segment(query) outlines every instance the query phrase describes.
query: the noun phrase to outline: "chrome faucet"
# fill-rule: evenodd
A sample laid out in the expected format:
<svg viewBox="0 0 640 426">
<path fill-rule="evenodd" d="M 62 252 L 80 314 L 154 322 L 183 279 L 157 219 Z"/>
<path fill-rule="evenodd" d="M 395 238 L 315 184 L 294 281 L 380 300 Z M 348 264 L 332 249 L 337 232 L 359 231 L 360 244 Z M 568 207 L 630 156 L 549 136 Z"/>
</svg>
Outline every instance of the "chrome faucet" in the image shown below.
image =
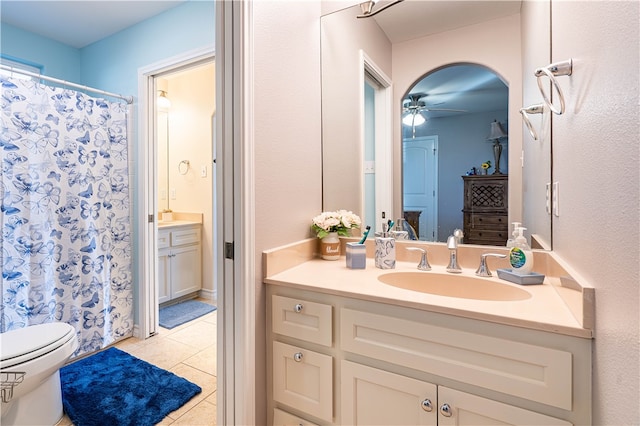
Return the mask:
<svg viewBox="0 0 640 426">
<path fill-rule="evenodd" d="M 457 251 L 458 245 L 456 236 L 452 235 L 448 237 L 447 244 L 447 248 L 449 249 L 450 257 L 449 263 L 446 269 L 447 272 L 454 273 L 461 273 L 462 271 L 461 267 L 458 265 L 457 258 Z"/>
<path fill-rule="evenodd" d="M 424 271 L 430 271 L 431 267 L 428 261 L 427 254 L 427 250 L 422 248 L 412 247 L 407 247 L 408 252 L 409 251 L 416 251 L 421 252 L 421 260 L 417 267 L 417 269 Z"/>
<path fill-rule="evenodd" d="M 492 273 L 487 265 L 486 257 L 491 257 L 506 258 L 507 256 L 503 254 L 491 253 L 485 253 L 481 255 L 481 259 L 480 264 L 478 268 L 475 272 L 477 276 L 484 277 L 491 277 Z"/>
</svg>

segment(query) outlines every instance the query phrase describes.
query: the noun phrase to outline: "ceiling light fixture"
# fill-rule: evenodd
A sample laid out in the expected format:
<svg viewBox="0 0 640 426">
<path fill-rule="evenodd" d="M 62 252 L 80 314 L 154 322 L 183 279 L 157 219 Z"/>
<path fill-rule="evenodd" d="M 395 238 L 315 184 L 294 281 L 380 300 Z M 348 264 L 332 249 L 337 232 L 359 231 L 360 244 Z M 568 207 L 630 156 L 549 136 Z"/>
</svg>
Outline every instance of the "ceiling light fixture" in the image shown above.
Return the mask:
<svg viewBox="0 0 640 426">
<path fill-rule="evenodd" d="M 374 11 L 375 0 L 370 0 L 360 3 L 361 10 L 363 15 L 358 15 L 357 18 L 366 18 L 371 17 L 394 5 L 405 0 L 396 0 L 389 3 Z"/>
</svg>

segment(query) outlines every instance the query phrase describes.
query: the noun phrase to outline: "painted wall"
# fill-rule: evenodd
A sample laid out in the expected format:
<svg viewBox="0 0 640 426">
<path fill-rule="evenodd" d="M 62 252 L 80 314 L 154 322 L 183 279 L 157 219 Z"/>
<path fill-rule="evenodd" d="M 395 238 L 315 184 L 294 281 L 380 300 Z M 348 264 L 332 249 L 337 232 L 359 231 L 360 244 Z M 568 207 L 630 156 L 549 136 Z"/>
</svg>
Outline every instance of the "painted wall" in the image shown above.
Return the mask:
<svg viewBox="0 0 640 426">
<path fill-rule="evenodd" d="M 596 324 L 593 378 L 594 424 L 621 425 L 640 424 L 640 336 L 639 327 L 640 239 L 639 226 L 640 220 L 639 133 L 639 56 L 640 4 L 636 1 L 617 2 L 599 1 L 552 1 L 552 61 L 573 59 L 573 74 L 569 77 L 559 77 L 558 82 L 566 96 L 566 113 L 553 118 L 553 179 L 560 184 L 560 217 L 553 217 L 553 249 L 596 288 Z"/>
<path fill-rule="evenodd" d="M 0 26 L 0 53 L 42 66 L 42 73 L 48 76 L 76 83 L 82 83 L 81 74 L 81 51 L 75 48 L 21 29 L 2 22 Z"/>
<path fill-rule="evenodd" d="M 521 63 L 517 58 L 521 58 L 520 33 L 520 15 L 514 15 L 494 20 L 404 42 L 393 44 L 392 75 L 394 86 L 393 105 L 398 107 L 394 112 L 394 152 L 394 206 L 401 206 L 401 134 L 400 107 L 403 95 L 426 73 L 447 64 L 469 62 L 486 66 L 498 74 L 509 87 L 509 112 L 507 117 L 500 119 L 503 125 L 507 122 L 520 123 L 521 119 L 518 110 L 522 104 Z M 509 179 L 509 217 L 521 218 L 522 212 L 521 169 L 511 167 Z M 517 126 L 509 134 L 509 159 L 504 163 L 513 165 L 519 162 L 522 144 L 522 134 Z M 482 160 L 493 159 L 492 151 L 487 149 L 488 157 Z M 489 128 L 487 123 L 483 135 Z M 468 169 L 474 166 L 470 163 Z M 418 56 L 415 52 L 422 52 Z"/>
<path fill-rule="evenodd" d="M 203 289 L 208 290 L 212 293 L 215 289 L 212 264 L 213 254 L 213 217 L 212 202 L 213 198 L 212 143 L 212 116 L 215 110 L 215 70 L 214 63 L 173 76 L 167 76 L 168 95 L 172 103 L 168 113 L 169 119 L 169 160 L 167 169 L 169 176 L 169 207 L 176 212 L 195 212 L 203 214 L 202 239 L 202 257 L 203 261 L 202 276 Z M 178 164 L 185 159 L 190 162 L 189 170 L 182 166 L 183 174 L 178 171 Z M 171 198 L 171 190 L 176 191 L 176 199 Z M 201 175 L 203 166 L 206 170 L 206 176 Z"/>
<path fill-rule="evenodd" d="M 255 256 L 256 276 L 253 284 L 255 292 L 256 402 L 256 424 L 266 424 L 265 319 L 265 297 L 262 279 L 262 251 L 311 236 L 310 226 L 312 218 L 322 211 L 322 172 L 320 90 L 320 5 L 318 0 L 307 1 L 261 1 L 252 3 L 253 14 L 253 84 L 249 111 L 253 116 L 252 138 L 254 142 L 253 154 L 255 187 Z"/>
</svg>

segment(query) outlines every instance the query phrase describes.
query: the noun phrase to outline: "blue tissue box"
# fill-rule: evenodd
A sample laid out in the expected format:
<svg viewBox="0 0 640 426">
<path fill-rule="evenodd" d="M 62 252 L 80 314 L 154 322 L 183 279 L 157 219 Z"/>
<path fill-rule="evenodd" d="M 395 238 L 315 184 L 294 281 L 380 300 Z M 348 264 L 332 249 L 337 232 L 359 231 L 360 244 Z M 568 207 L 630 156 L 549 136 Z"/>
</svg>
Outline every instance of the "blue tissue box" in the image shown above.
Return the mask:
<svg viewBox="0 0 640 426">
<path fill-rule="evenodd" d="M 347 268 L 354 269 L 366 269 L 366 246 L 367 245 L 353 242 L 346 243 L 346 264 Z"/>
</svg>

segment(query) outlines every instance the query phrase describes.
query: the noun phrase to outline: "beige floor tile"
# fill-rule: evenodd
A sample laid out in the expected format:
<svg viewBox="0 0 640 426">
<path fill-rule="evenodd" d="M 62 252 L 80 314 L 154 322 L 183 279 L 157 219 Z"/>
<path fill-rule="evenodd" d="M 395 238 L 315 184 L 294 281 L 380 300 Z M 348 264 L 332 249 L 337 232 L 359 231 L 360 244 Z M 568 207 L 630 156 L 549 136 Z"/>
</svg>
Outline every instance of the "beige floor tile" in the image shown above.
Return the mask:
<svg viewBox="0 0 640 426">
<path fill-rule="evenodd" d="M 212 330 L 211 324 L 201 321 L 196 321 L 189 326 L 168 336 L 167 339 L 171 339 L 184 344 L 189 345 L 200 350 L 202 350 L 208 347 L 216 344 L 216 334 L 215 330 Z"/>
<path fill-rule="evenodd" d="M 184 364 L 188 365 L 199 370 L 217 377 L 217 345 L 212 345 L 200 351 L 191 357 L 184 361 Z"/>
<path fill-rule="evenodd" d="M 206 401 L 203 401 L 178 418 L 173 424 L 176 425 L 187 425 L 191 426 L 202 425 L 216 425 L 217 406 Z"/>
<path fill-rule="evenodd" d="M 176 410 L 168 415 L 175 420 L 211 395 L 215 393 L 217 388 L 217 382 L 216 377 L 202 372 L 202 371 L 181 363 L 171 370 L 175 374 L 188 380 L 196 384 L 202 388 L 202 392 L 194 397 L 177 410 Z"/>
<path fill-rule="evenodd" d="M 169 370 L 173 367 L 192 356 L 195 352 L 193 347 L 176 341 L 166 337 L 154 337 L 146 340 L 157 339 L 152 343 L 146 343 L 127 350 L 127 352 L 136 357 L 146 361 L 160 368 Z"/>
</svg>

